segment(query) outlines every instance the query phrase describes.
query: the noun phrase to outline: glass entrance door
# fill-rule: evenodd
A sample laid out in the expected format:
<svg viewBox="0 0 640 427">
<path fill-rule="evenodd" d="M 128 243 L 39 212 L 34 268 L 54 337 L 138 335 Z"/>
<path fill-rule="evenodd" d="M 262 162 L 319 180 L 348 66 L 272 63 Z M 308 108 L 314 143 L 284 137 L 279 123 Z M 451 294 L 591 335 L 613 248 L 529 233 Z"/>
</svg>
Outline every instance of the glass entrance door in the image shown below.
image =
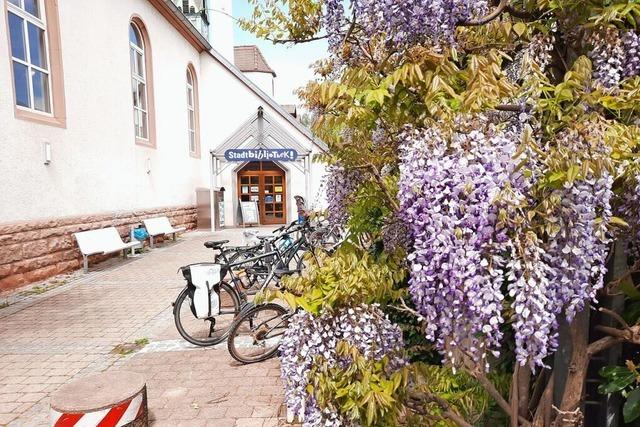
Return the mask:
<svg viewBox="0 0 640 427">
<path fill-rule="evenodd" d="M 256 201 L 258 206 L 261 225 L 286 224 L 286 187 L 285 172 L 272 162 L 250 162 L 238 172 L 238 194 L 241 201 Z"/>
</svg>

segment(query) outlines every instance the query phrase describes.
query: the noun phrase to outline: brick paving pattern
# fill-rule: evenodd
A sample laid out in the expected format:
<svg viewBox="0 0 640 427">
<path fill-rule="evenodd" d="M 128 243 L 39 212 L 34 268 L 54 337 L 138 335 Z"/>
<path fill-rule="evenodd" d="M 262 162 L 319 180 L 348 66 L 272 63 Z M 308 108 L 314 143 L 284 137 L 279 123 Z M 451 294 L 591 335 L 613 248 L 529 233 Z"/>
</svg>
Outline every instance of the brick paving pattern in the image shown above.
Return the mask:
<svg viewBox="0 0 640 427">
<path fill-rule="evenodd" d="M 256 426 L 263 427 L 285 425 L 281 418 L 282 390 L 279 380 L 279 367 L 277 359 L 250 366 L 239 365 L 228 355 L 225 344 L 205 349 L 192 347 L 181 339 L 174 327 L 171 304 L 184 285 L 184 279 L 176 272 L 179 266 L 194 262 L 212 260 L 212 252 L 201 245 L 207 239 L 228 239 L 237 244 L 241 243 L 241 230 L 226 230 L 215 234 L 196 232 L 186 234 L 175 243 L 168 242 L 132 260 L 113 259 L 92 267 L 88 275 L 76 273 L 69 278 L 67 283 L 41 294 L 8 298 L 13 304 L 0 310 L 0 425 L 19 426 L 49 425 L 49 396 L 62 385 L 76 378 L 110 369 L 124 369 L 142 373 L 147 380 L 151 425 L 192 426 Z M 147 337 L 149 344 L 140 351 L 124 356 L 113 351 L 115 346 Z"/>
</svg>

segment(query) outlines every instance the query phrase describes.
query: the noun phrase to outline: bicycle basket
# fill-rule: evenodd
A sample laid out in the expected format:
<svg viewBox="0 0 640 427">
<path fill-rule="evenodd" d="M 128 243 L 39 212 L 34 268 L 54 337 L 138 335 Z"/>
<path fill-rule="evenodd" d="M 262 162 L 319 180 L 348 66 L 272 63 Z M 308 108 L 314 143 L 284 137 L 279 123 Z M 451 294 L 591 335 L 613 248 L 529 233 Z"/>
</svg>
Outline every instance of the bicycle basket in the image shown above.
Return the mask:
<svg viewBox="0 0 640 427">
<path fill-rule="evenodd" d="M 188 266 L 190 281 L 190 289 L 192 289 L 191 298 L 191 309 L 194 315 L 200 319 L 206 319 L 219 314 L 220 310 L 220 294 L 221 268 L 220 264 L 205 263 L 201 264 L 196 264 Z M 183 273 L 186 277 L 188 275 Z"/>
</svg>

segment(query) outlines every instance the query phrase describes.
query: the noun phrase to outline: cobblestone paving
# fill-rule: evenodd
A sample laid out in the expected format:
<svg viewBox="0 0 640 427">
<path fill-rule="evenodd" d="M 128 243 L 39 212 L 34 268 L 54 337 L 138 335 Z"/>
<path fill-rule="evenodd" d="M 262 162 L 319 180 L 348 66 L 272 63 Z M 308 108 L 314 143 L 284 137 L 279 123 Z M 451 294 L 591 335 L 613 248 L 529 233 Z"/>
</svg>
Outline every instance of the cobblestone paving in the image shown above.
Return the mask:
<svg viewBox="0 0 640 427">
<path fill-rule="evenodd" d="M 175 243 L 170 241 L 131 260 L 114 259 L 90 268 L 92 273 L 71 275 L 65 284 L 41 294 L 7 298 L 13 304 L 0 310 L 0 425 L 19 426 L 48 425 L 50 394 L 72 379 L 109 369 L 123 369 L 142 373 L 147 379 L 150 416 L 153 425 L 225 426 L 275 426 L 285 424 L 279 418 L 282 396 L 277 359 L 250 366 L 241 366 L 233 361 L 223 345 L 205 349 L 196 348 L 181 340 L 173 324 L 171 304 L 185 282 L 176 272 L 179 266 L 194 262 L 212 260 L 212 253 L 201 245 L 207 239 L 228 239 L 237 244 L 241 243 L 241 230 L 226 230 L 215 234 L 196 232 L 186 234 Z M 139 352 L 125 356 L 113 352 L 114 346 L 147 337 L 149 344 Z"/>
</svg>

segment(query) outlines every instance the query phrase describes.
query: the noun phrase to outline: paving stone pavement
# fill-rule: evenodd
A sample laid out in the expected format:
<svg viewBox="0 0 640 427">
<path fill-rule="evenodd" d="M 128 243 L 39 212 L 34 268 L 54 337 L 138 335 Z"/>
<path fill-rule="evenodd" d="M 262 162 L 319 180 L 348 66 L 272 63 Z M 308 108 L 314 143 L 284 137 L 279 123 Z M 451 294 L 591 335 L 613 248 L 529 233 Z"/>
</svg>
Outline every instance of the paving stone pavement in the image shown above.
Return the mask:
<svg viewBox="0 0 640 427">
<path fill-rule="evenodd" d="M 214 234 L 199 232 L 186 233 L 176 242 L 167 242 L 153 250 L 128 260 L 113 259 L 92 267 L 90 274 L 72 274 L 64 284 L 41 294 L 8 298 L 13 304 L 0 310 L 0 425 L 31 426 L 49 425 L 49 395 L 68 381 L 93 373 L 111 369 L 122 369 L 142 373 L 147 379 L 150 417 L 153 425 L 225 427 L 229 426 L 264 427 L 284 425 L 281 415 L 282 397 L 277 359 L 250 366 L 241 366 L 229 356 L 224 345 L 204 349 L 191 346 L 180 338 L 173 323 L 171 304 L 184 285 L 184 280 L 177 272 L 178 267 L 194 262 L 212 260 L 212 252 L 201 245 L 208 239 L 229 239 L 235 244 L 242 244 L 242 230 L 225 230 Z M 113 352 L 114 346 L 147 337 L 149 344 L 139 352 L 125 356 Z"/>
</svg>

